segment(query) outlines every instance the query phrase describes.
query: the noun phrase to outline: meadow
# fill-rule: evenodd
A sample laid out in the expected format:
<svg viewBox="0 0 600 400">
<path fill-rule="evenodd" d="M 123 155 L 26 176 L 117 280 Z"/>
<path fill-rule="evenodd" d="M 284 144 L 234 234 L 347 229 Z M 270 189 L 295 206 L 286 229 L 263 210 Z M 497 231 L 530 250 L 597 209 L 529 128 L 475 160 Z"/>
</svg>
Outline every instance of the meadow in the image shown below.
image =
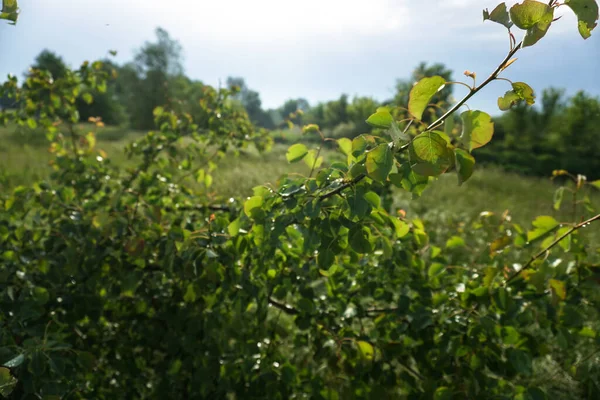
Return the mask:
<svg viewBox="0 0 600 400">
<path fill-rule="evenodd" d="M 539 215 L 550 215 L 560 221 L 568 222 L 572 220 L 573 210 L 568 200 L 559 212 L 553 209 L 553 197 L 558 185 L 549 178 L 537 178 L 504 171 L 501 167 L 478 165 L 472 178 L 459 188 L 455 174 L 444 174 L 429 186 L 419 199 L 413 199 L 410 193 L 396 189 L 394 193 L 395 205 L 406 211 L 409 217 L 419 217 L 426 221 L 447 220 L 471 220 L 483 212 L 503 213 L 508 210 L 514 221 L 526 227 L 530 226 L 532 220 Z M 309 174 L 309 169 L 304 163 L 290 164 L 286 161 L 285 154 L 289 145 L 302 141 L 310 147 L 317 147 L 318 143 L 294 130 L 286 131 L 277 130 L 272 132 L 275 143 L 271 151 L 261 154 L 252 148 L 238 156 L 230 155 L 214 173 L 214 180 L 210 190 L 224 198 L 250 196 L 255 186 L 276 182 L 282 174 Z M 51 169 L 48 164 L 52 157 L 46 138 L 42 134 L 22 128 L 6 127 L 0 129 L 0 190 L 5 191 L 20 185 L 26 185 L 49 176 Z M 133 165 L 133 161 L 127 159 L 124 149 L 127 144 L 141 137 L 145 132 L 119 127 L 107 127 L 99 128 L 82 123 L 78 128 L 82 131 L 94 131 L 97 136 L 97 148 L 106 152 L 114 164 Z M 600 192 L 586 189 L 585 193 L 596 207 L 600 204 Z M 600 241 L 600 227 L 591 226 L 588 234 Z M 337 154 L 332 148 L 324 151 L 325 159 L 331 161 L 336 159 Z"/>
</svg>

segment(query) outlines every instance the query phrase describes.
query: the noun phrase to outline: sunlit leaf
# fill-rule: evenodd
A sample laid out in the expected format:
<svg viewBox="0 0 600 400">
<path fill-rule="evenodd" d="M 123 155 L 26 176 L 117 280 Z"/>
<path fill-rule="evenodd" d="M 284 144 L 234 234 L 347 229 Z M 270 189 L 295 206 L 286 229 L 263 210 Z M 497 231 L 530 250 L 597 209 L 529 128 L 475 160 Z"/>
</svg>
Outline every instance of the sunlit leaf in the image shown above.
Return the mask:
<svg viewBox="0 0 600 400">
<path fill-rule="evenodd" d="M 539 238 L 551 232 L 559 226 L 559 222 L 550 216 L 540 216 L 535 219 L 533 223 L 534 229 L 527 233 L 527 241 L 530 242 Z"/>
<path fill-rule="evenodd" d="M 523 47 L 527 47 L 536 43 L 545 36 L 554 18 L 554 9 L 547 4 L 532 0 L 526 0 L 521 4 L 516 4 L 511 8 L 510 13 L 511 18 L 516 26 L 527 31 L 523 43 Z"/>
<path fill-rule="evenodd" d="M 374 350 L 373 346 L 369 343 L 365 341 L 357 341 L 357 343 L 361 356 L 368 360 L 372 360 L 374 356 Z"/>
<path fill-rule="evenodd" d="M 301 160 L 308 154 L 308 150 L 306 146 L 303 144 L 299 143 L 293 145 L 289 147 L 287 152 L 286 155 L 286 159 L 291 163 L 297 162 Z"/>
<path fill-rule="evenodd" d="M 597 2 L 594 0 L 565 0 L 564 3 L 572 9 L 577 16 L 578 20 L 578 29 L 582 37 L 587 40 L 591 35 L 591 31 L 597 26 L 597 22 L 599 18 L 599 8 Z"/>
<path fill-rule="evenodd" d="M 564 300 L 566 299 L 566 288 L 564 282 L 554 279 L 550 279 L 549 282 L 550 287 L 551 287 L 553 292 L 559 299 Z"/>
<path fill-rule="evenodd" d="M 367 171 L 369 177 L 379 182 L 385 182 L 392 169 L 393 163 L 393 154 L 388 144 L 381 144 L 376 147 L 367 153 L 366 163 L 365 164 Z"/>
<path fill-rule="evenodd" d="M 393 118 L 389 110 L 389 108 L 385 107 L 381 107 L 377 109 L 376 113 L 372 114 L 366 121 L 369 125 L 379 128 L 390 128 L 393 122 Z"/>
<path fill-rule="evenodd" d="M 338 145 L 341 151 L 346 155 L 351 155 L 352 151 L 352 142 L 350 139 L 346 138 L 342 138 L 337 140 Z"/>
<path fill-rule="evenodd" d="M 16 378 L 12 376 L 12 375 L 9 369 L 10 368 L 0 367 L 0 395 L 4 398 L 8 398 L 13 391 L 18 382 Z"/>
<path fill-rule="evenodd" d="M 455 160 L 455 164 L 457 172 L 459 185 L 461 185 L 465 182 L 472 176 L 474 169 L 475 159 L 472 155 L 465 151 L 461 149 L 454 149 Z"/>
<path fill-rule="evenodd" d="M 411 115 L 417 119 L 421 121 L 423 113 L 429 104 L 430 101 L 435 94 L 444 87 L 446 80 L 440 76 L 436 76 L 432 77 L 427 77 L 420 80 L 417 84 L 413 86 L 410 92 L 408 108 Z"/>
<path fill-rule="evenodd" d="M 494 131 L 494 124 L 491 120 L 491 116 L 485 112 L 479 111 L 469 111 L 462 112 L 461 116 L 463 123 L 463 129 L 461 137 L 461 140 L 464 146 L 470 151 L 481 147 L 487 144 L 492 139 Z"/>
<path fill-rule="evenodd" d="M 500 24 L 505 26 L 506 28 L 510 29 L 513 24 L 510 20 L 510 17 L 507 8 L 506 4 L 503 2 L 498 5 L 491 13 L 486 8 L 483 12 L 483 17 L 484 21 L 489 20 Z"/>
<path fill-rule="evenodd" d="M 250 217 L 256 216 L 257 212 L 257 210 L 260 210 L 263 204 L 263 197 L 259 196 L 253 196 L 248 199 L 244 204 L 244 210 L 247 216 Z"/>
<path fill-rule="evenodd" d="M 426 176 L 437 176 L 442 174 L 452 165 L 454 156 L 449 148 L 446 140 L 436 133 L 429 131 L 421 134 L 414 138 L 410 146 L 410 150 L 411 162 L 415 171 L 421 175 Z"/>
</svg>

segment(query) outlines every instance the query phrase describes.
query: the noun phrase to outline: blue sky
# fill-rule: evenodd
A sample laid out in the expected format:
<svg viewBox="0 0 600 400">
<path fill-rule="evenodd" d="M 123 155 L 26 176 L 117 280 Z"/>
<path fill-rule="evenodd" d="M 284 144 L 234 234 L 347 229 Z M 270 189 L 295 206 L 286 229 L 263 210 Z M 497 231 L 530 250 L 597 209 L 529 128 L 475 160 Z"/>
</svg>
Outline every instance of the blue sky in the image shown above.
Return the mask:
<svg viewBox="0 0 600 400">
<path fill-rule="evenodd" d="M 112 49 L 118 51 L 117 62 L 130 61 L 133 52 L 147 40 L 153 40 L 156 26 L 164 27 L 184 47 L 184 68 L 190 77 L 215 85 L 230 75 L 243 76 L 250 87 L 260 92 L 264 107 L 277 107 L 290 97 L 304 97 L 312 103 L 336 98 L 342 93 L 372 96 L 380 100 L 392 97 L 395 79 L 406 78 L 420 61 L 442 62 L 455 71 L 455 79 L 461 78 L 464 70 L 475 71 L 482 80 L 493 70 L 509 49 L 506 30 L 500 25 L 482 21 L 482 8 L 495 8 L 499 1 L 477 0 L 305 0 L 299 2 L 276 0 L 20 0 L 21 14 L 17 27 L 0 23 L 0 78 L 9 73 L 21 75 L 40 51 L 47 48 L 57 52 L 71 65 L 103 57 Z M 528 82 L 538 92 L 549 86 L 565 88 L 570 95 L 581 88 L 596 96 L 600 96 L 600 27 L 586 42 L 578 35 L 575 17 L 564 6 L 557 14 L 566 16 L 552 26 L 547 36 L 534 47 L 522 50 L 518 55 L 519 60 L 503 75 L 509 79 Z M 496 114 L 495 100 L 508 89 L 505 82 L 495 82 L 469 104 Z M 454 93 L 458 97 L 463 89 L 457 86 Z M 516 29 L 517 39 L 522 34 Z"/>
</svg>

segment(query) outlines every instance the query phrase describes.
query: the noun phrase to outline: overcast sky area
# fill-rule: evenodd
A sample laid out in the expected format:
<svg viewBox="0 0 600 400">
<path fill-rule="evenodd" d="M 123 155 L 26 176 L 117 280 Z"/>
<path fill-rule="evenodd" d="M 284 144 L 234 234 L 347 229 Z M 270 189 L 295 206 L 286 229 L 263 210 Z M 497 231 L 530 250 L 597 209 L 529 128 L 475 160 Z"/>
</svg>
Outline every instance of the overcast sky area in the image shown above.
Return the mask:
<svg viewBox="0 0 600 400">
<path fill-rule="evenodd" d="M 278 107 L 288 98 L 305 97 L 311 104 L 337 98 L 340 94 L 372 96 L 380 101 L 392 97 L 395 80 L 407 77 L 419 62 L 442 62 L 455 71 L 454 79 L 463 79 L 463 70 L 476 71 L 481 82 L 498 64 L 508 51 L 508 36 L 503 26 L 482 20 L 482 8 L 494 9 L 499 0 L 304 0 L 300 2 L 283 0 L 19 0 L 21 12 L 17 26 L 0 23 L 0 78 L 12 73 L 21 77 L 38 53 L 45 48 L 55 51 L 74 67 L 83 61 L 103 58 L 113 49 L 118 51 L 117 62 L 126 63 L 145 41 L 153 41 L 155 28 L 161 26 L 183 45 L 185 73 L 190 77 L 215 86 L 229 76 L 243 76 L 249 87 L 260 93 L 264 108 Z M 595 96 L 600 96 L 600 27 L 585 41 L 579 36 L 576 19 L 567 7 L 561 7 L 557 14 L 565 16 L 552 26 L 547 36 L 535 46 L 518 52 L 518 61 L 503 74 L 509 79 L 528 82 L 538 93 L 551 86 L 563 88 L 570 94 L 582 89 Z M 497 115 L 496 99 L 508 89 L 506 82 L 495 82 L 469 104 Z M 455 97 L 467 89 L 456 86 Z M 518 40 L 522 35 L 520 30 L 513 28 Z"/>
</svg>

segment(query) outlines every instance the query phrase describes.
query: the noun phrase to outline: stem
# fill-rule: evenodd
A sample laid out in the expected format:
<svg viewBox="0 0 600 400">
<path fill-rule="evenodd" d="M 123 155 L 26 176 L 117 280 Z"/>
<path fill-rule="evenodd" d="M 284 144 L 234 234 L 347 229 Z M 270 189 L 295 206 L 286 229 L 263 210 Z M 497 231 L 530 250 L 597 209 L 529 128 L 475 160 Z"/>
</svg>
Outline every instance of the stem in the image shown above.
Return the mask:
<svg viewBox="0 0 600 400">
<path fill-rule="evenodd" d="M 522 271 L 529 269 L 532 265 L 534 261 L 541 257 L 547 252 L 557 245 L 561 241 L 570 235 L 577 230 L 584 227 L 589 224 L 595 221 L 600 220 L 600 214 L 599 214 L 589 219 L 574 226 L 562 235 L 552 242 L 549 246 L 545 248 L 535 255 L 527 262 L 523 268 L 513 274 L 505 283 L 505 286 L 514 279 L 519 276 Z"/>
<path fill-rule="evenodd" d="M 276 308 L 277 308 L 289 315 L 296 315 L 300 313 L 297 310 L 282 303 L 280 303 L 269 297 L 268 301 L 269 303 L 270 304 Z"/>
<path fill-rule="evenodd" d="M 483 82 L 478 86 L 476 88 L 472 88 L 470 92 L 461 100 L 456 104 L 437 120 L 431 124 L 429 126 L 425 131 L 430 131 L 435 127 L 440 125 L 442 123 L 451 115 L 455 112 L 465 103 L 472 97 L 491 82 L 496 79 L 499 74 L 502 70 L 504 66 L 518 51 L 521 48 L 522 42 L 521 42 L 511 50 L 505 58 L 500 64 L 494 72 Z"/>
<path fill-rule="evenodd" d="M 318 163 L 318 158 L 319 158 L 322 147 L 322 146 L 323 145 L 319 146 L 315 159 L 313 163 L 309 177 L 310 178 L 312 178 L 313 173 L 316 167 L 317 161 Z M 324 141 L 324 138 L 323 139 Z"/>
</svg>

